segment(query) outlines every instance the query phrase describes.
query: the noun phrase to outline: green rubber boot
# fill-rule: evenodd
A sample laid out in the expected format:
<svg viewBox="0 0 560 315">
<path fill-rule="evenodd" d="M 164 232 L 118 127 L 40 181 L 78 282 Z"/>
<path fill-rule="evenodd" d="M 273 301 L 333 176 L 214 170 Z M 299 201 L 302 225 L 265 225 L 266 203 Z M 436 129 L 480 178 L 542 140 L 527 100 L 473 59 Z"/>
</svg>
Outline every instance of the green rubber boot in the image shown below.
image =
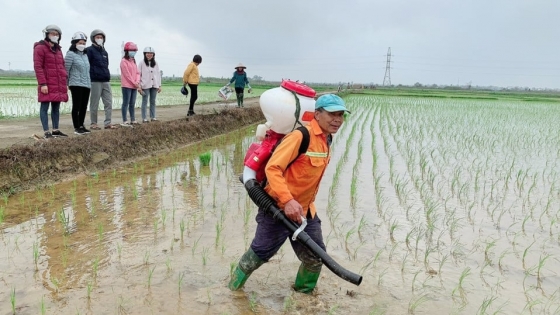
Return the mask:
<svg viewBox="0 0 560 315">
<path fill-rule="evenodd" d="M 237 107 L 241 107 L 241 101 L 242 103 L 240 96 L 240 94 L 236 94 L 237 100 Z"/>
<path fill-rule="evenodd" d="M 239 95 L 239 99 L 240 107 L 244 107 L 243 103 L 244 95 L 245 94 L 241 93 Z"/>
<path fill-rule="evenodd" d="M 264 263 L 250 248 L 241 258 L 238 265 L 235 269 L 231 275 L 231 278 L 228 287 L 230 290 L 234 291 L 238 290 L 243 287 L 243 286 L 253 271 L 259 268 Z"/>
<path fill-rule="evenodd" d="M 294 286 L 295 291 L 303 293 L 310 294 L 316 286 L 318 279 L 320 275 L 320 266 L 318 272 L 313 272 L 305 268 L 303 264 L 301 264 L 298 271 Z"/>
</svg>

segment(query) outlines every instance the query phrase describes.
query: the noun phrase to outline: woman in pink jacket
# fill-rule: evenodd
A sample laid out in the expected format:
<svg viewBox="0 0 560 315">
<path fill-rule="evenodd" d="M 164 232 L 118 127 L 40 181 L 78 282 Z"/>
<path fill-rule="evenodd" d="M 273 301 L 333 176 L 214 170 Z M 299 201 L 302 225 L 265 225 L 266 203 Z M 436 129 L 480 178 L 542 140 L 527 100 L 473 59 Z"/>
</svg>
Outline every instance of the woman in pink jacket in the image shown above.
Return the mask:
<svg viewBox="0 0 560 315">
<path fill-rule="evenodd" d="M 56 137 L 68 137 L 59 130 L 59 116 L 60 102 L 68 102 L 67 82 L 68 76 L 65 67 L 63 55 L 61 51 L 60 41 L 61 37 L 61 29 L 55 25 L 48 25 L 43 31 L 44 35 L 44 39 L 34 44 L 34 50 L 33 54 L 34 68 L 38 84 L 38 100 L 41 104 L 40 113 L 40 118 L 42 125 L 45 139 Z M 52 134 L 49 130 L 48 116 L 49 104 L 51 106 Z"/>
<path fill-rule="evenodd" d="M 123 122 L 120 126 L 128 127 L 132 127 L 132 124 L 139 124 L 135 119 L 135 103 L 137 94 L 137 90 L 141 88 L 139 83 L 140 77 L 134 57 L 138 49 L 136 44 L 132 42 L 127 42 L 124 46 L 124 56 L 121 61 L 120 65 L 121 73 L 121 83 L 123 99 L 122 110 L 122 114 Z M 130 114 L 130 124 L 127 119 L 127 109 Z"/>
</svg>

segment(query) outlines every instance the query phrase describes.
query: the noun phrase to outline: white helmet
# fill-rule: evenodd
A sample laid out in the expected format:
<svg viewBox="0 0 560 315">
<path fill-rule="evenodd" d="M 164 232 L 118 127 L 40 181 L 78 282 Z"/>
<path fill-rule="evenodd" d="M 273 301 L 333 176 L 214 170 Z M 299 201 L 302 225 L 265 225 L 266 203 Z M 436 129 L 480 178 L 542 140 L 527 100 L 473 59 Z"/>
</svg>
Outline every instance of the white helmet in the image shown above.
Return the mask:
<svg viewBox="0 0 560 315">
<path fill-rule="evenodd" d="M 72 41 L 76 40 L 77 41 L 82 40 L 87 41 L 87 35 L 86 37 L 85 33 L 81 32 L 76 32 L 72 37 Z"/>
<path fill-rule="evenodd" d="M 155 49 L 154 51 L 153 47 L 145 47 L 143 51 L 145 53 L 154 53 L 155 55 Z"/>
<path fill-rule="evenodd" d="M 53 25 L 47 25 L 43 31 L 44 34 L 46 34 L 50 32 L 51 31 L 55 31 L 59 33 L 59 36 L 63 35 L 62 34 L 61 30 L 57 25 L 51 24 Z"/>
</svg>

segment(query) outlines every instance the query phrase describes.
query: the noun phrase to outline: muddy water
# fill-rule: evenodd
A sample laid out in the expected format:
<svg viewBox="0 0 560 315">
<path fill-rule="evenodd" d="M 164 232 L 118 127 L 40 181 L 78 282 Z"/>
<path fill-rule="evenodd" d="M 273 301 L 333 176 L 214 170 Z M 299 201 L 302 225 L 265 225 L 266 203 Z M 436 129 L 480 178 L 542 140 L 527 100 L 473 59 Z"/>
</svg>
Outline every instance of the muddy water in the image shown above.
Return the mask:
<svg viewBox="0 0 560 315">
<path fill-rule="evenodd" d="M 161 156 L 156 156 L 107 173 L 82 175 L 70 181 L 35 191 L 13 196 L 1 202 L 4 212 L 0 266 L 0 305 L 2 310 L 11 310 L 12 291 L 17 313 L 34 314 L 43 310 L 48 314 L 111 314 L 115 313 L 138 314 L 250 314 L 256 312 L 271 314 L 290 313 L 297 314 L 323 313 L 361 308 L 364 312 L 380 299 L 372 299 L 380 291 L 366 279 L 360 288 L 346 283 L 326 270 L 321 280 L 321 287 L 316 296 L 296 295 L 290 288 L 299 265 L 289 246 L 282 249 L 277 257 L 257 271 L 241 292 L 230 292 L 226 287 L 231 267 L 249 245 L 254 233 L 256 209 L 239 182 L 244 153 L 252 141 L 254 130 L 249 128 Z M 343 252 L 332 256 L 357 273 L 361 265 L 348 262 Z M 202 166 L 199 157 L 202 152 L 213 152 L 210 166 Z"/>
<path fill-rule="evenodd" d="M 289 245 L 253 274 L 241 292 L 230 292 L 226 286 L 232 266 L 249 245 L 254 233 L 256 210 L 237 178 L 242 169 L 242 158 L 255 132 L 249 128 L 170 153 L 152 157 L 108 173 L 86 174 L 68 182 L 0 200 L 3 213 L 0 271 L 0 310 L 10 312 L 12 291 L 17 313 L 78 314 L 402 314 L 437 314 L 516 313 L 553 314 L 558 311 L 559 249 L 560 169 L 558 134 L 551 131 L 560 116 L 559 110 L 546 104 L 513 104 L 497 101 L 478 102 L 398 97 L 350 96 L 347 100 L 353 112 L 333 142 L 333 156 L 316 200 L 329 254 L 341 265 L 365 277 L 360 287 L 344 282 L 324 267 L 316 293 L 310 296 L 292 292 L 291 287 L 299 264 Z M 213 152 L 210 165 L 202 166 L 198 156 L 204 152 Z"/>
</svg>

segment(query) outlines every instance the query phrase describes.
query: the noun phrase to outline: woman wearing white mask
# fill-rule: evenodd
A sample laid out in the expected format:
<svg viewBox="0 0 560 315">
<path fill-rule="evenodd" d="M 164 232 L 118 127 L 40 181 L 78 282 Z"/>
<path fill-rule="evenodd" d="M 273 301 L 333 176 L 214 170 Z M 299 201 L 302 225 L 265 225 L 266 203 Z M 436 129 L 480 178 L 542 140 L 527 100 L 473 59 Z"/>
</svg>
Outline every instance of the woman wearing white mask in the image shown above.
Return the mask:
<svg viewBox="0 0 560 315">
<path fill-rule="evenodd" d="M 59 130 L 59 114 L 60 102 L 68 102 L 67 85 L 67 72 L 64 65 L 64 60 L 59 43 L 62 35 L 61 29 L 56 25 L 48 25 L 43 31 L 44 39 L 34 44 L 33 58 L 35 74 L 38 84 L 38 100 L 40 103 L 40 118 L 42 125 L 45 139 L 56 137 L 66 137 L 66 135 Z M 48 116 L 49 105 L 51 108 L 52 132 L 49 131 Z"/>
<path fill-rule="evenodd" d="M 84 127 L 84 122 L 86 114 L 89 98 L 91 86 L 90 72 L 90 66 L 87 54 L 84 51 L 86 47 L 87 36 L 82 32 L 77 32 L 72 36 L 71 45 L 65 57 L 65 67 L 69 77 L 68 84 L 72 97 L 72 119 L 74 127 L 74 133 L 78 135 L 83 135 L 91 132 Z"/>
<path fill-rule="evenodd" d="M 146 47 L 143 51 L 144 58 L 139 64 L 138 68 L 140 75 L 140 85 L 141 89 L 137 90 L 142 94 L 142 103 L 141 108 L 142 118 L 144 123 L 148 122 L 146 111 L 147 108 L 148 98 L 150 103 L 149 110 L 149 114 L 151 121 L 157 121 L 156 114 L 156 94 L 161 92 L 161 73 L 158 64 L 155 59 L 155 50 L 151 47 Z"/>
</svg>

